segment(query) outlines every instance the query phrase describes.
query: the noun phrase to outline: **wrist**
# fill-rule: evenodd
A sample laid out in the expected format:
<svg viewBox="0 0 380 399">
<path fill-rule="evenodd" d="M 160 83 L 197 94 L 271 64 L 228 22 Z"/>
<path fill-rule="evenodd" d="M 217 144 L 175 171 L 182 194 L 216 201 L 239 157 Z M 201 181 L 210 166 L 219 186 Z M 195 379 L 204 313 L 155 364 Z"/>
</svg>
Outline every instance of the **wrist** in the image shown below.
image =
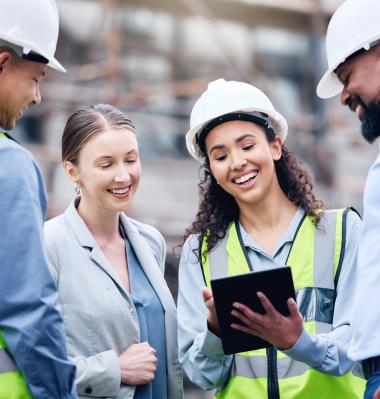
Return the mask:
<svg viewBox="0 0 380 399">
<path fill-rule="evenodd" d="M 286 341 L 285 341 L 278 346 L 278 350 L 279 349 L 283 351 L 289 350 L 294 347 L 302 333 L 302 329 L 301 331 L 290 335 L 290 336 L 287 337 Z"/>
<path fill-rule="evenodd" d="M 215 335 L 219 337 L 220 337 L 220 332 L 219 327 L 217 323 L 213 322 L 208 319 L 207 322 L 207 326 L 208 330 L 214 334 Z"/>
</svg>

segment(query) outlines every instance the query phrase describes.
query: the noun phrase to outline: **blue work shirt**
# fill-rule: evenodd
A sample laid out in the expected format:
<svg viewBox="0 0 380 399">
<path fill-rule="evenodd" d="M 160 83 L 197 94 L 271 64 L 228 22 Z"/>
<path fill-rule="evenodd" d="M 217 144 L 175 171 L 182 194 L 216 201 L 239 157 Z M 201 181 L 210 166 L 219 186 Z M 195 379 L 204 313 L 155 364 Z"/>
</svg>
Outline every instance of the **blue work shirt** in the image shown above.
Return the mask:
<svg viewBox="0 0 380 399">
<path fill-rule="evenodd" d="M 359 361 L 380 355 L 380 308 L 378 302 L 380 286 L 380 247 L 379 243 L 380 231 L 380 153 L 369 171 L 364 191 L 363 207 L 364 211 L 361 235 L 359 241 L 358 257 L 357 264 L 358 272 L 354 306 L 352 314 L 353 336 L 351 347 L 349 353 L 353 360 Z"/>
<path fill-rule="evenodd" d="M 68 362 L 61 315 L 57 307 L 57 292 L 47 266 L 42 235 L 42 227 L 46 212 L 47 202 L 43 178 L 38 166 L 31 154 L 9 138 L 0 137 L 0 283 L 0 330 L 18 367 L 25 377 L 32 396 L 37 399 L 72 399 L 77 397 L 74 388 L 75 366 Z"/>
<path fill-rule="evenodd" d="M 144 272 L 129 241 L 126 238 L 126 246 L 129 276 L 131 285 L 131 296 L 137 312 L 140 329 L 140 342 L 149 342 L 149 345 L 155 349 L 158 361 L 154 379 L 150 383 L 142 385 L 138 385 L 135 392 L 134 399 L 158 399 L 167 398 L 167 380 L 166 371 L 167 367 L 166 356 L 165 323 L 164 314 L 164 310 L 160 301 Z"/>
</svg>

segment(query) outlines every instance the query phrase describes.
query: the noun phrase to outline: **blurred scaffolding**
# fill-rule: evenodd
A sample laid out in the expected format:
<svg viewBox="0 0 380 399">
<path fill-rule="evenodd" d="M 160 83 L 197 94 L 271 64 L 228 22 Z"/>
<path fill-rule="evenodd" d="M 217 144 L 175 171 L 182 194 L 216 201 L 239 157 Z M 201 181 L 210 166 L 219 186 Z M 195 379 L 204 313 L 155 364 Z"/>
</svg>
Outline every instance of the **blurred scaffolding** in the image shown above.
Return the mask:
<svg viewBox="0 0 380 399">
<path fill-rule="evenodd" d="M 40 161 L 46 178 L 49 197 L 49 215 L 54 216 L 65 208 L 74 195 L 73 187 L 60 166 L 60 139 L 67 117 L 79 107 L 101 102 L 113 104 L 127 113 L 137 126 L 143 167 L 143 179 L 138 193 L 130 210 L 131 215 L 160 229 L 167 239 L 169 251 L 167 277 L 175 298 L 177 261 L 170 253 L 172 248 L 180 242 L 185 229 L 192 222 L 198 203 L 197 181 L 199 165 L 188 157 L 183 138 L 188 128 L 190 111 L 195 99 L 206 87 L 209 81 L 222 77 L 229 80 L 242 80 L 252 83 L 265 91 L 289 122 L 290 130 L 287 146 L 298 154 L 312 169 L 317 180 L 317 191 L 329 206 L 354 206 L 361 211 L 361 198 L 366 172 L 378 149 L 365 145 L 361 137 L 356 117 L 339 105 L 337 98 L 324 102 L 316 98 L 315 87 L 324 70 L 324 35 L 330 15 L 342 0 L 59 0 L 61 26 L 57 57 L 69 71 L 66 75 L 53 72 L 42 86 L 43 102 L 20 121 L 16 135 L 27 144 Z M 197 392 L 193 398 L 202 398 Z"/>
</svg>

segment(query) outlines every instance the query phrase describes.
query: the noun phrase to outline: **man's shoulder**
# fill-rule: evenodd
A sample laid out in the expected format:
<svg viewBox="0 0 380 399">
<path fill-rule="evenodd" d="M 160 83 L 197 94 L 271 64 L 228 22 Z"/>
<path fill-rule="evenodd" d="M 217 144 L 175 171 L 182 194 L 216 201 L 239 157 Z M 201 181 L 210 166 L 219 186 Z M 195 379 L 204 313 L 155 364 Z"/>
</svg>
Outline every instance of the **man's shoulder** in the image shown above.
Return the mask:
<svg viewBox="0 0 380 399">
<path fill-rule="evenodd" d="M 0 138 L 0 163 L 7 164 L 8 171 L 12 165 L 21 164 L 28 164 L 28 165 L 32 164 L 36 165 L 36 162 L 32 154 L 26 149 L 22 146 L 16 142 L 10 139 L 4 138 Z"/>
</svg>

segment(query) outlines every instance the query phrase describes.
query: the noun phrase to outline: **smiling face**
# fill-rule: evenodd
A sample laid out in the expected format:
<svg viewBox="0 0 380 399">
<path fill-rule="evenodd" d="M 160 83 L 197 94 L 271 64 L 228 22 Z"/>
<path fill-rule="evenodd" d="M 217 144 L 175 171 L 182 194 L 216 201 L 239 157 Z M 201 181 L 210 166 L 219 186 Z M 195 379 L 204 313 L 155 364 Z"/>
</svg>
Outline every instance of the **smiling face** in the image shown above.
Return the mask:
<svg viewBox="0 0 380 399">
<path fill-rule="evenodd" d="M 243 203 L 250 204 L 258 203 L 271 193 L 272 188 L 279 186 L 275 170 L 274 161 L 281 158 L 281 141 L 277 138 L 274 142 L 269 143 L 263 128 L 250 122 L 242 121 L 230 121 L 213 128 L 206 137 L 205 144 L 211 172 L 218 183 L 224 190 L 234 197 L 239 206 Z"/>
<path fill-rule="evenodd" d="M 31 61 L 20 59 L 13 53 L 3 50 L 0 54 L 0 126 L 6 130 L 10 130 L 15 126 L 16 122 L 22 115 L 24 110 L 31 104 L 39 104 L 41 101 L 40 87 L 39 87 L 41 79 L 45 76 L 48 67 L 46 65 Z"/>
<path fill-rule="evenodd" d="M 341 95 L 341 103 L 351 109 L 357 116 L 362 123 L 362 131 L 363 135 L 367 141 L 372 142 L 378 135 L 380 120 L 379 112 L 380 108 L 380 46 L 377 46 L 368 51 L 363 51 L 349 59 L 338 67 L 336 71 L 337 76 L 344 86 Z"/>
<path fill-rule="evenodd" d="M 69 161 L 65 161 L 64 165 L 66 170 L 75 182 L 77 182 L 81 189 L 81 199 L 80 206 L 90 209 L 94 212 L 101 213 L 115 213 L 125 210 L 137 189 L 140 180 L 141 172 L 137 140 L 135 134 L 131 131 L 127 129 L 110 129 L 94 135 L 80 150 L 77 165 L 75 165 Z"/>
</svg>

